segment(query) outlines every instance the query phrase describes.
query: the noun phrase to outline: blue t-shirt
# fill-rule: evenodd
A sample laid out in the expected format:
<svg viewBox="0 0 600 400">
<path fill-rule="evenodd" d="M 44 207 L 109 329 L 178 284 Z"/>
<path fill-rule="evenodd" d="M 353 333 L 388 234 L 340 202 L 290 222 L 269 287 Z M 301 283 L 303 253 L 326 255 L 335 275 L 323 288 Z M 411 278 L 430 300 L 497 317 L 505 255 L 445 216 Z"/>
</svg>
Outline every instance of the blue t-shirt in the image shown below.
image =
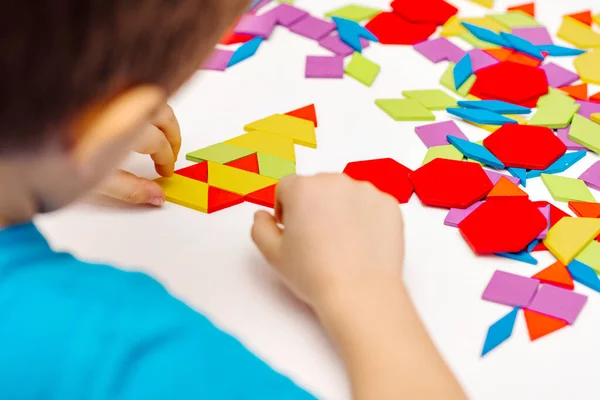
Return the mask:
<svg viewBox="0 0 600 400">
<path fill-rule="evenodd" d="M 277 373 L 246 349 L 240 342 L 217 328 L 204 317 L 173 297 L 157 282 L 144 274 L 125 272 L 108 266 L 83 263 L 68 254 L 54 252 L 32 223 L 0 230 L 0 399 L 144 399 L 243 399 L 278 400 L 315 399 L 312 395 L 301 389 L 289 379 Z"/>
</svg>

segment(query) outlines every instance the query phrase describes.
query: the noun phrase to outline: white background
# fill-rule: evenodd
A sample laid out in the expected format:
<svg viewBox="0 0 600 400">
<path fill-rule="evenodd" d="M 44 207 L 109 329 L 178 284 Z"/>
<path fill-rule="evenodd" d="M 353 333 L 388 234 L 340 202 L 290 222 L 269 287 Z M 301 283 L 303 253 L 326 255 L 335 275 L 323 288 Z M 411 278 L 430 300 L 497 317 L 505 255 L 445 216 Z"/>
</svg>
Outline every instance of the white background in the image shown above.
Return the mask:
<svg viewBox="0 0 600 400">
<path fill-rule="evenodd" d="M 105 262 L 131 269 L 141 269 L 160 279 L 171 291 L 237 337 L 262 358 L 323 399 L 350 399 L 348 384 L 340 360 L 311 312 L 289 295 L 255 250 L 248 235 L 256 205 L 244 204 L 210 216 L 168 203 L 162 210 L 128 207 L 98 199 L 85 201 L 53 215 L 41 217 L 36 221 L 57 249 L 65 249 L 86 260 Z M 315 103 L 319 117 L 318 150 L 297 147 L 297 172 L 304 174 L 342 170 L 348 161 L 391 156 L 413 169 L 418 168 L 427 150 L 414 133 L 415 123 L 394 121 L 373 105 L 376 98 L 399 98 L 403 90 L 436 88 L 446 63 L 434 65 L 408 46 L 372 46 L 364 55 L 382 65 L 381 74 L 370 89 L 348 77 L 341 80 L 304 80 L 304 60 L 307 55 L 329 54 L 315 43 L 279 27 L 253 58 L 225 72 L 198 73 L 172 102 L 183 129 L 184 144 L 182 154 L 241 134 L 243 125 L 262 117 Z M 479 299 L 494 270 L 501 269 L 530 276 L 553 262 L 551 255 L 536 253 L 540 263 L 537 267 L 509 260 L 475 256 L 455 229 L 443 226 L 444 210 L 424 208 L 415 195 L 409 205 L 402 206 L 406 221 L 407 258 L 404 276 L 419 312 L 439 348 L 473 399 L 596 399 L 599 353 L 600 297 L 582 287 L 578 291 L 592 296 L 576 324 L 531 344 L 521 313 L 511 339 L 485 358 L 479 357 L 488 326 L 510 310 Z M 563 14 L 595 8 L 600 13 L 600 4 L 593 0 L 538 0 L 538 19 L 555 35 Z M 318 16 L 335 7 L 348 4 L 349 0 L 297 0 L 297 5 Z M 135 156 L 126 167 L 135 172 L 153 179 L 151 160 Z M 488 11 L 467 1 L 452 0 L 463 16 L 482 16 Z M 528 182 L 528 190 L 534 200 L 551 199 L 540 179 Z M 462 124 L 470 140 L 481 140 L 488 132 Z M 598 157 L 590 155 L 568 173 L 576 177 Z M 516 0 L 497 0 L 496 11 L 503 11 L 507 6 L 521 4 Z M 364 0 L 364 4 L 387 9 L 388 0 Z M 572 68 L 572 58 L 557 61 Z M 444 112 L 439 112 L 438 121 L 450 119 Z M 456 43 L 467 50 L 471 47 L 458 39 Z M 177 167 L 189 165 L 182 156 Z"/>
</svg>

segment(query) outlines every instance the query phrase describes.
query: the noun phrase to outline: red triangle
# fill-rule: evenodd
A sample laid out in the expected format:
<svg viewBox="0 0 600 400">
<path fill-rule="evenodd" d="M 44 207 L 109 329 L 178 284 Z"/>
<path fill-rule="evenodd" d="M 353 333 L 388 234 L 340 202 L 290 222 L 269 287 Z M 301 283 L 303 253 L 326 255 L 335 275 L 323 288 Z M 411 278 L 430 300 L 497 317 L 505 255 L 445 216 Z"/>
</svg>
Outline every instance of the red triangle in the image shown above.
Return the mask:
<svg viewBox="0 0 600 400">
<path fill-rule="evenodd" d="M 490 192 L 487 197 L 488 200 L 492 200 L 494 198 L 510 197 L 512 198 L 517 197 L 521 197 L 528 198 L 528 194 L 522 190 L 516 185 L 509 180 L 509 179 L 505 177 L 501 177 L 494 187 Z"/>
<path fill-rule="evenodd" d="M 532 251 L 533 252 L 547 251 L 548 250 L 546 246 L 545 246 L 543 242 L 541 242 L 533 248 Z"/>
<path fill-rule="evenodd" d="M 574 99 L 579 100 L 588 101 L 588 84 L 579 84 L 581 85 L 567 86 L 561 87 L 558 89 L 566 93 Z"/>
<path fill-rule="evenodd" d="M 576 214 L 580 217 L 585 218 L 600 218 L 600 203 L 578 202 L 569 202 L 569 208 Z"/>
<path fill-rule="evenodd" d="M 507 11 L 521 11 L 533 17 L 535 17 L 535 3 L 527 3 L 529 4 L 525 4 L 511 7 L 507 8 Z"/>
<path fill-rule="evenodd" d="M 259 174 L 259 167 L 258 158 L 256 153 L 254 153 L 239 159 L 230 162 L 225 164 L 225 165 L 251 172 Z"/>
<path fill-rule="evenodd" d="M 275 208 L 276 198 L 276 185 L 270 186 L 249 194 L 245 196 L 245 200 L 251 203 L 257 204 L 262 206 L 271 208 Z"/>
<path fill-rule="evenodd" d="M 559 260 L 557 262 L 533 276 L 534 279 L 539 279 L 542 283 L 546 283 L 561 287 L 566 289 L 573 290 L 574 286 L 573 280 L 567 268 Z"/>
<path fill-rule="evenodd" d="M 595 94 L 591 96 L 590 95 L 589 101 L 594 102 L 600 103 L 600 92 Z"/>
<path fill-rule="evenodd" d="M 524 313 L 531 341 L 538 339 L 563 328 L 569 324 L 565 321 L 548 316 L 529 310 L 525 309 Z"/>
<path fill-rule="evenodd" d="M 316 110 L 314 104 L 313 104 L 289 112 L 285 114 L 291 116 L 311 121 L 314 123 L 315 127 L 318 127 L 318 123 L 316 114 Z"/>
<path fill-rule="evenodd" d="M 593 21 L 592 16 L 592 14 L 590 10 L 582 12 L 568 15 L 567 16 L 579 21 L 589 26 L 591 26 Z"/>
<path fill-rule="evenodd" d="M 207 210 L 209 214 L 240 204 L 244 202 L 244 197 L 234 193 L 230 192 L 214 187 L 210 186 L 208 189 L 208 210 Z"/>
<path fill-rule="evenodd" d="M 196 180 L 207 183 L 208 181 L 208 162 L 202 162 L 197 164 L 175 171 L 175 175 L 176 174 Z"/>
<path fill-rule="evenodd" d="M 501 48 L 484 49 L 484 51 L 496 59 L 501 62 L 504 61 L 508 60 L 509 57 L 514 53 L 512 50 L 503 48 L 499 47 Z"/>
</svg>

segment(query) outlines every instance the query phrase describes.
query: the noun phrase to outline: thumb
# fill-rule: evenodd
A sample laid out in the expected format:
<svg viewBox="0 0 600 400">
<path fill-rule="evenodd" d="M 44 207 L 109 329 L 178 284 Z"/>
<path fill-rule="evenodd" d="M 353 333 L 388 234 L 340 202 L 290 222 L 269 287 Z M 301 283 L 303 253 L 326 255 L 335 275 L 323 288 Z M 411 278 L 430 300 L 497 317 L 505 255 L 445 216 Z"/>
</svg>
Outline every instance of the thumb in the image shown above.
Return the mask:
<svg viewBox="0 0 600 400">
<path fill-rule="evenodd" d="M 282 231 L 278 226 L 273 216 L 267 212 L 263 211 L 260 211 L 255 214 L 251 235 L 254 242 L 257 246 L 259 250 L 268 262 L 277 268 L 282 245 Z"/>
<path fill-rule="evenodd" d="M 163 191 L 160 186 L 156 183 L 147 179 L 138 177 L 128 172 L 122 171 L 118 171 L 118 173 L 107 180 L 98 188 L 99 192 L 110 197 L 130 203 L 135 204 L 148 204 L 161 207 L 164 203 L 165 196 Z"/>
</svg>

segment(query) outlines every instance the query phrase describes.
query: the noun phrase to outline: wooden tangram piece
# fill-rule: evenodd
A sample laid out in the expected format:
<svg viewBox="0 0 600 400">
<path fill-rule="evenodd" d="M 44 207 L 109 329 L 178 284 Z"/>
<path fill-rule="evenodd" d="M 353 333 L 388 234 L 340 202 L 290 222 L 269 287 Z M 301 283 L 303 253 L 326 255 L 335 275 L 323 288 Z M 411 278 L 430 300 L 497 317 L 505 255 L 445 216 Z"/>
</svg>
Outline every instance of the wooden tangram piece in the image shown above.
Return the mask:
<svg viewBox="0 0 600 400">
<path fill-rule="evenodd" d="M 507 8 L 507 11 L 519 11 L 527 14 L 532 17 L 535 17 L 535 3 L 526 3 L 528 4 L 519 5 Z"/>
<path fill-rule="evenodd" d="M 285 114 L 291 116 L 307 120 L 313 122 L 314 126 L 318 128 L 318 122 L 317 118 L 316 111 L 314 104 L 312 104 L 307 106 L 291 111 Z"/>
<path fill-rule="evenodd" d="M 276 200 L 276 185 L 272 185 L 265 188 L 259 190 L 255 192 L 250 193 L 245 196 L 245 201 L 259 205 L 270 208 L 275 208 Z"/>
<path fill-rule="evenodd" d="M 248 124 L 243 128 L 247 131 L 260 131 L 292 139 L 294 143 L 300 145 L 312 148 L 316 148 L 317 144 L 315 128 L 315 124 L 311 121 L 305 119 L 283 114 L 276 114 Z"/>
<path fill-rule="evenodd" d="M 554 256 L 565 265 L 569 265 L 584 248 L 600 234 L 600 219 L 588 218 L 574 218 L 568 217 L 562 219 L 550 229 L 544 243 Z"/>
<path fill-rule="evenodd" d="M 529 310 L 525 309 L 524 313 L 531 342 L 545 336 L 546 336 L 567 326 L 568 322 L 552 317 L 548 316 Z"/>
<path fill-rule="evenodd" d="M 586 202 L 569 202 L 569 208 L 574 212 L 580 217 L 589 218 L 600 218 L 600 203 Z"/>
<path fill-rule="evenodd" d="M 544 283 L 550 284 L 572 290 L 574 289 L 574 285 L 573 280 L 567 268 L 564 264 L 559 261 L 536 274 L 531 278 L 537 279 Z"/>
<path fill-rule="evenodd" d="M 264 188 L 278 183 L 277 179 L 270 178 L 228 166 L 209 162 L 208 165 L 208 184 L 212 186 L 244 196 L 248 194 Z"/>
<path fill-rule="evenodd" d="M 528 194 L 522 190 L 508 179 L 502 176 L 498 182 L 490 192 L 487 197 L 488 201 L 489 200 L 507 197 L 518 197 L 529 198 Z"/>
</svg>

